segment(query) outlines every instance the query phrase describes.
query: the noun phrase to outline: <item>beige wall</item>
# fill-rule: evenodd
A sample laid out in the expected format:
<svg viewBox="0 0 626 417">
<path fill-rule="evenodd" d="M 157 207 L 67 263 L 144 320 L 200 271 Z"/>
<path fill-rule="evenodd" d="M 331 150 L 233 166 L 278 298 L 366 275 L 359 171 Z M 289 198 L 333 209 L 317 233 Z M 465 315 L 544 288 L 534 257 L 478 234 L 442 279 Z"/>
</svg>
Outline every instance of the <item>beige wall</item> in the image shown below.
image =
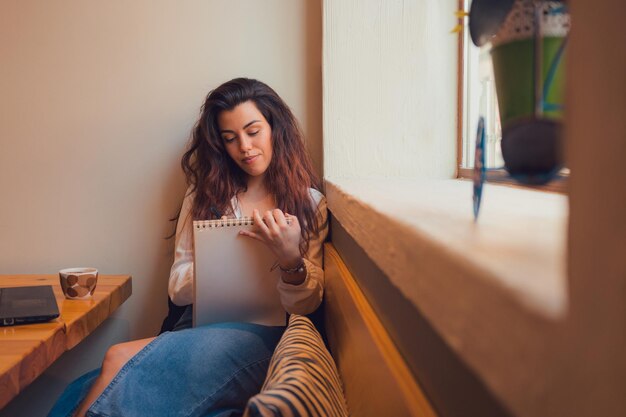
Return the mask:
<svg viewBox="0 0 626 417">
<path fill-rule="evenodd" d="M 457 1 L 401 1 L 325 0 L 324 5 L 324 50 L 323 54 L 324 92 L 324 169 L 326 178 L 454 178 L 456 158 L 457 36 L 449 32 L 455 23 L 454 12 L 457 8 Z"/>
<path fill-rule="evenodd" d="M 123 273 L 133 274 L 133 295 L 108 323 L 80 346 L 68 354 L 0 414 L 42 416 L 69 378 L 98 364 L 107 345 L 117 341 L 155 335 L 166 310 L 166 282 L 172 259 L 172 241 L 163 239 L 173 229 L 168 219 L 177 211 L 185 186 L 178 162 L 207 91 L 234 76 L 254 77 L 269 83 L 290 104 L 303 125 L 316 166 L 321 169 L 321 2 L 301 0 L 232 1 L 158 1 L 148 0 L 95 2 L 30 0 L 0 2 L 0 249 L 0 273 L 55 273 L 60 268 L 72 266 L 95 266 L 104 274 Z"/>
</svg>

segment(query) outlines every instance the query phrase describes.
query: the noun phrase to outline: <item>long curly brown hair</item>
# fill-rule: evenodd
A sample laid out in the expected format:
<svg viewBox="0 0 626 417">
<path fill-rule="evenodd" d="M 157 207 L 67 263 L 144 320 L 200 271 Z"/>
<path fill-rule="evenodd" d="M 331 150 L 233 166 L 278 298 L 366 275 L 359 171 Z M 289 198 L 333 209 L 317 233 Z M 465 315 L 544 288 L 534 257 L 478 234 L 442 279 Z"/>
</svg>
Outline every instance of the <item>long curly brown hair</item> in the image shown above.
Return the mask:
<svg viewBox="0 0 626 417">
<path fill-rule="evenodd" d="M 221 85 L 209 93 L 201 109 L 201 115 L 194 128 L 190 142 L 181 162 L 191 192 L 195 192 L 191 213 L 193 219 L 213 219 L 229 211 L 232 197 L 247 190 L 247 175 L 228 155 L 219 131 L 218 117 L 221 112 L 229 110 L 244 102 L 252 101 L 268 122 L 272 130 L 272 144 L 273 154 L 265 176 L 265 186 L 273 196 L 278 208 L 297 217 L 301 225 L 302 242 L 299 250 L 303 256 L 308 248 L 309 238 L 319 235 L 320 227 L 317 220 L 317 210 L 313 207 L 309 188 L 321 190 L 319 179 L 313 169 L 310 157 L 305 147 L 303 134 L 298 122 L 290 109 L 274 90 L 261 81 L 245 78 L 236 78 Z"/>
</svg>

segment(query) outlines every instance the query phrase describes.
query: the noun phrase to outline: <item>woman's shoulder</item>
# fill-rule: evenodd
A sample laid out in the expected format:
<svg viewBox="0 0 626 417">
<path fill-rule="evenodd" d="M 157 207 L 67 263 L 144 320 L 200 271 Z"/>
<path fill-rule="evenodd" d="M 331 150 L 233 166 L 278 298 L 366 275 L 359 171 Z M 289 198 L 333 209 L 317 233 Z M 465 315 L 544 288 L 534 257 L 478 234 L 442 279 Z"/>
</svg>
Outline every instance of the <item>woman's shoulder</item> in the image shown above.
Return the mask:
<svg viewBox="0 0 626 417">
<path fill-rule="evenodd" d="M 315 206 L 316 207 L 320 205 L 320 203 L 324 200 L 325 202 L 325 196 L 318 190 L 313 188 L 309 188 L 309 193 L 313 202 Z"/>
<path fill-rule="evenodd" d="M 196 192 L 193 186 L 188 186 L 184 194 L 183 199 L 183 205 L 190 205 L 194 201 Z"/>
<path fill-rule="evenodd" d="M 196 191 L 195 187 L 192 185 L 187 185 L 186 192 L 185 190 L 184 198 L 189 198 L 189 197 L 193 198 L 194 194 L 195 196 Z"/>
</svg>

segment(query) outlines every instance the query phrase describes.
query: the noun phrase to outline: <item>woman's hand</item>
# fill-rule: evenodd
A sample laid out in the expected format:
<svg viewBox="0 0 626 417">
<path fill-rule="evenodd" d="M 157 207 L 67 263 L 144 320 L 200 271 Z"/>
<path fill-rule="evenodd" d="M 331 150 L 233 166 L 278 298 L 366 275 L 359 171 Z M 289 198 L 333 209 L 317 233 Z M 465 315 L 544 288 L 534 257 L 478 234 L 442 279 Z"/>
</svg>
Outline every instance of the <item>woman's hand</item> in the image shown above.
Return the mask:
<svg viewBox="0 0 626 417">
<path fill-rule="evenodd" d="M 270 210 L 265 212 L 262 217 L 256 208 L 253 212 L 253 217 L 256 227 L 255 231 L 240 231 L 239 233 L 256 239 L 266 244 L 277 257 L 280 266 L 285 269 L 293 268 L 298 266 L 302 260 L 299 249 L 299 245 L 301 237 L 301 228 L 297 217 L 283 212 L 279 209 Z M 288 218 L 290 223 L 286 222 Z"/>
</svg>

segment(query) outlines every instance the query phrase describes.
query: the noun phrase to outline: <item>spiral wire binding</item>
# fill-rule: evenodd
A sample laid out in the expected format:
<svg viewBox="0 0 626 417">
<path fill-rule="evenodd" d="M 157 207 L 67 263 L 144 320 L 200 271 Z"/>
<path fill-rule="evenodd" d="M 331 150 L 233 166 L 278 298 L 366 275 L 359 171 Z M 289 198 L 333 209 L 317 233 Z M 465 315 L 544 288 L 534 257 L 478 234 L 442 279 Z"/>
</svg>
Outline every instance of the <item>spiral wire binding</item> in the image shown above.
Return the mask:
<svg viewBox="0 0 626 417">
<path fill-rule="evenodd" d="M 210 229 L 226 227 L 237 226 L 251 226 L 255 224 L 253 217 L 243 217 L 241 218 L 218 219 L 212 220 L 201 220 L 193 221 L 193 227 L 196 229 Z M 291 219 L 286 219 L 288 224 L 291 224 Z"/>
</svg>

